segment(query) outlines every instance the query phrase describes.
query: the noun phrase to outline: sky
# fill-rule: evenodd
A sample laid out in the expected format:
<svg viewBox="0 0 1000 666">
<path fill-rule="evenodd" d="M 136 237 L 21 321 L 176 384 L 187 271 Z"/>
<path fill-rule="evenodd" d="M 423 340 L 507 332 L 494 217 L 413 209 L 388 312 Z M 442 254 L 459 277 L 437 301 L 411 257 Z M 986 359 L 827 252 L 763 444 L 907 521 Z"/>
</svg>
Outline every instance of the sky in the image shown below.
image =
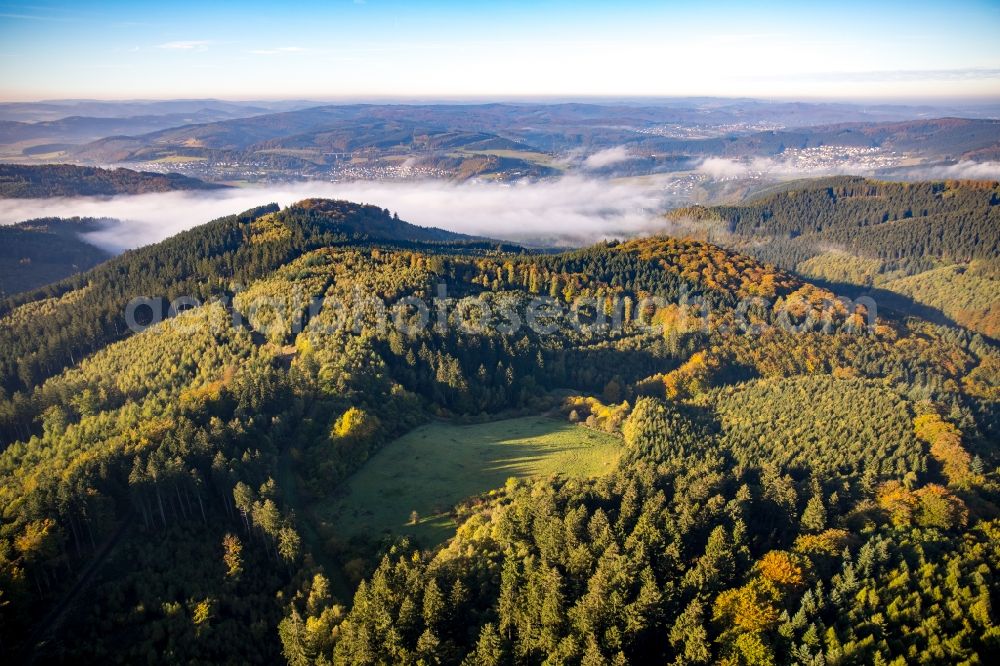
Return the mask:
<svg viewBox="0 0 1000 666">
<path fill-rule="evenodd" d="M 701 96 L 777 98 L 887 99 L 1000 98 L 1000 0 L 936 2 L 767 2 L 604 2 L 552 0 L 483 2 L 356 0 L 287 3 L 172 0 L 149 3 L 137 0 L 115 2 L 0 0 L 0 100 L 11 101 L 68 98 L 110 99 L 221 98 L 396 99 L 609 96 Z"/>
</svg>

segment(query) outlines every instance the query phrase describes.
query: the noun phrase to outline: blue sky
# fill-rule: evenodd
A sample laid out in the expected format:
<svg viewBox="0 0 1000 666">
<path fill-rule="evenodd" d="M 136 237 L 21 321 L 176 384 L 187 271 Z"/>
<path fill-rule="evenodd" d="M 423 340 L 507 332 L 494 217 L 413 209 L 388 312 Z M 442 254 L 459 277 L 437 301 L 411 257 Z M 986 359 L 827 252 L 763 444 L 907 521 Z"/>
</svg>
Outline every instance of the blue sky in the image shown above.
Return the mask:
<svg viewBox="0 0 1000 666">
<path fill-rule="evenodd" d="M 700 95 L 799 98 L 871 98 L 1000 97 L 1000 2 L 839 2 L 815 7 L 806 2 L 500 2 L 489 3 L 352 0 L 295 3 L 292 7 L 254 1 L 66 2 L 0 0 L 0 97 L 7 100 L 57 98 L 161 98 L 176 97 L 353 99 L 455 97 Z"/>
</svg>

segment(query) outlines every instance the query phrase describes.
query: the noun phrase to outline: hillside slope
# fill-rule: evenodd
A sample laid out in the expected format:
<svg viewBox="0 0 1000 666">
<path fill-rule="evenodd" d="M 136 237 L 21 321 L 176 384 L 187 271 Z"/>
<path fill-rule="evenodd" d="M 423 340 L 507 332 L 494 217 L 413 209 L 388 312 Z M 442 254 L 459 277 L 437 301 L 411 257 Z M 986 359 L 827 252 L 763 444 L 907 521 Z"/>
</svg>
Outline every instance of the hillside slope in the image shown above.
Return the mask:
<svg viewBox="0 0 1000 666">
<path fill-rule="evenodd" d="M 174 173 L 163 174 L 137 171 L 121 168 L 113 170 L 64 164 L 30 166 L 24 165 L 0 164 L 0 198 L 34 198 L 88 196 L 110 196 L 120 194 L 138 194 L 179 190 L 200 190 L 219 189 L 226 186 L 211 183 Z"/>
<path fill-rule="evenodd" d="M 230 282 L 246 284 L 309 250 L 324 246 L 383 241 L 393 243 L 423 242 L 478 243 L 474 238 L 438 229 L 421 227 L 401 221 L 382 208 L 338 201 L 308 200 L 282 210 L 273 205 L 222 218 L 180 234 L 162 242 L 125 253 L 96 268 L 33 293 L 20 294 L 0 304 L 0 312 L 8 312 L 40 298 L 52 298 L 93 285 L 80 299 L 56 306 L 44 318 L 21 327 L 0 327 L 0 386 L 9 389 L 29 385 L 64 368 L 76 356 L 89 353 L 127 334 L 124 310 L 131 298 L 153 295 L 170 300 L 179 295 L 218 296 L 231 293 Z M 497 243 L 482 242 L 484 247 L 497 247 Z"/>
<path fill-rule="evenodd" d="M 973 262 L 995 262 L 1000 256 L 1000 183 L 989 181 L 958 181 L 895 183 L 855 177 L 839 177 L 789 182 L 774 192 L 737 205 L 683 208 L 668 213 L 669 222 L 813 279 L 884 289 L 912 298 L 918 303 L 938 309 L 955 322 L 992 336 L 996 333 L 991 312 L 999 308 L 995 271 L 970 270 Z M 961 285 L 974 275 L 981 275 L 971 292 Z M 962 291 L 968 294 L 957 301 L 952 297 Z M 970 299 L 978 304 L 969 310 Z"/>
<path fill-rule="evenodd" d="M 0 225 L 0 298 L 26 291 L 60 280 L 72 274 L 84 271 L 109 258 L 109 253 L 88 243 L 80 237 L 81 233 L 97 230 L 114 221 L 76 218 L 72 219 L 49 218 L 28 221 L 12 225 Z"/>
</svg>

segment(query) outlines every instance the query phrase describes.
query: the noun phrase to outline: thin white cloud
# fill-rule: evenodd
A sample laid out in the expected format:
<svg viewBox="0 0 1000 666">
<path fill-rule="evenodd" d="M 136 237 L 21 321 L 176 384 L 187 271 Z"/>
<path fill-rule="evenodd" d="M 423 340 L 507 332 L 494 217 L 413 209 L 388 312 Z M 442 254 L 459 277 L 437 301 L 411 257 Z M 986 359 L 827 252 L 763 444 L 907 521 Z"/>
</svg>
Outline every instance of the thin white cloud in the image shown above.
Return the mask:
<svg viewBox="0 0 1000 666">
<path fill-rule="evenodd" d="M 21 20 L 48 21 L 70 21 L 71 19 L 65 17 L 49 16 L 30 14 L 8 13 L 0 13 L 0 18 L 8 19 Z"/>
<path fill-rule="evenodd" d="M 211 42 L 207 40 L 179 40 L 156 45 L 156 48 L 168 50 L 191 51 L 203 51 L 207 50 Z"/>
<path fill-rule="evenodd" d="M 958 68 L 956 69 L 911 70 L 866 71 L 846 72 L 830 72 L 810 74 L 808 76 L 817 80 L 822 80 L 838 82 L 886 82 L 909 81 L 949 81 L 978 80 L 985 79 L 990 80 L 1000 78 L 1000 69 L 994 68 Z"/>
<path fill-rule="evenodd" d="M 587 157 L 583 163 L 584 168 L 591 169 L 597 169 L 601 168 L 632 159 L 632 156 L 626 146 L 617 146 L 599 151 Z"/>
<path fill-rule="evenodd" d="M 279 47 L 268 49 L 260 49 L 250 50 L 249 53 L 260 55 L 274 55 L 305 52 L 307 49 L 295 46 L 287 46 L 285 47 Z"/>
</svg>

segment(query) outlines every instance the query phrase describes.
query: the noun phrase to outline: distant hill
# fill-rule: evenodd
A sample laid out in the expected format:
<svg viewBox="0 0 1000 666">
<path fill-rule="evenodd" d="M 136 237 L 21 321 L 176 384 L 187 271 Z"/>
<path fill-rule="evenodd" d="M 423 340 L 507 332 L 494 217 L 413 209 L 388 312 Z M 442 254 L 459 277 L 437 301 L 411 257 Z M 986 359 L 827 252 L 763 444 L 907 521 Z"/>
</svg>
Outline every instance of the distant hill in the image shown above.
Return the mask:
<svg viewBox="0 0 1000 666">
<path fill-rule="evenodd" d="M 887 182 L 855 177 L 835 177 L 789 182 L 740 205 L 682 208 L 667 214 L 669 222 L 811 279 L 876 289 L 875 294 L 882 292 L 890 306 L 906 309 L 906 302 L 896 298 L 903 295 L 918 305 L 931 307 L 962 326 L 996 337 L 1000 329 L 996 323 L 1000 317 L 1000 276 L 995 267 L 1000 258 L 1000 183 L 991 181 L 949 181 L 906 183 Z"/>
<path fill-rule="evenodd" d="M 118 101 L 75 99 L 38 102 L 14 102 L 0 103 L 0 120 L 31 122 L 54 121 L 71 117 L 109 118 L 122 119 L 157 116 L 195 116 L 207 114 L 233 118 L 315 106 L 315 102 L 299 100 L 233 101 L 208 99 L 147 100 L 130 100 Z"/>
<path fill-rule="evenodd" d="M 315 160 L 326 154 L 365 150 L 384 151 L 403 148 L 410 150 L 532 150 L 531 146 L 499 135 L 487 128 L 505 125 L 495 119 L 482 119 L 481 123 L 460 117 L 449 111 L 450 107 L 441 107 L 439 115 L 419 107 L 405 107 L 409 112 L 381 112 L 383 107 L 372 107 L 369 113 L 357 113 L 362 107 L 321 107 L 313 109 L 177 127 L 138 136 L 110 136 L 83 146 L 73 152 L 81 159 L 134 161 L 155 159 L 172 155 L 215 157 L 220 152 L 252 153 L 265 155 L 294 150 L 289 155 Z"/>
<path fill-rule="evenodd" d="M 173 173 L 164 174 L 148 172 L 139 172 L 123 168 L 105 169 L 62 164 L 31 166 L 7 164 L 0 164 L 0 198 L 35 198 L 81 196 L 108 196 L 120 194 L 136 194 L 182 190 L 204 190 L 225 188 L 221 185 L 208 183 L 197 179 Z"/>
<path fill-rule="evenodd" d="M 760 131 L 734 129 L 709 138 L 674 138 L 645 131 L 665 123 L 733 123 L 736 110 L 727 108 L 691 110 L 668 107 L 639 107 L 581 104 L 532 105 L 486 104 L 482 105 L 347 105 L 327 106 L 214 122 L 188 125 L 130 137 L 110 136 L 72 150 L 77 159 L 100 161 L 152 160 L 164 155 L 213 156 L 214 151 L 258 153 L 278 149 L 334 152 L 409 146 L 422 149 L 457 148 L 475 149 L 482 141 L 493 142 L 495 147 L 555 151 L 629 143 L 651 151 L 706 156 L 775 155 L 786 149 L 831 145 L 880 148 L 929 156 L 977 159 L 1000 146 L 1000 120 L 959 118 L 895 121 L 829 122 L 837 116 L 827 113 L 813 114 L 809 109 L 776 111 L 769 115 L 789 126 L 785 129 Z"/>
<path fill-rule="evenodd" d="M 963 159 L 989 159 L 1000 143 L 1000 119 L 939 118 L 935 119 L 895 122 L 867 123 L 846 123 L 765 131 L 741 135 L 702 139 L 655 139 L 647 142 L 651 147 L 694 155 L 739 157 L 750 155 L 766 156 L 779 154 L 788 149 L 801 149 L 825 146 L 841 146 L 865 148 L 879 148 L 900 152 L 911 152 L 923 157 Z"/>
<path fill-rule="evenodd" d="M 0 120 L 0 144 L 11 144 L 44 140 L 51 143 L 78 143 L 96 140 L 107 136 L 144 134 L 173 127 L 195 123 L 212 122 L 232 118 L 233 114 L 206 110 L 189 113 L 179 113 L 122 117 L 96 117 L 75 115 L 57 119 L 32 122 Z M 248 109 L 246 115 L 266 112 L 261 109 Z"/>
<path fill-rule="evenodd" d="M 9 295 L 34 289 L 86 270 L 111 257 L 109 253 L 88 243 L 79 237 L 82 232 L 98 230 L 112 221 L 89 218 L 47 218 L 28 221 L 12 225 L 0 226 L 0 295 Z"/>
<path fill-rule="evenodd" d="M 991 181 L 944 181 L 912 183 L 887 182 L 855 177 L 835 177 L 801 181 L 785 185 L 776 192 L 738 205 L 682 208 L 671 212 L 667 217 L 676 222 L 690 221 L 720 228 L 723 232 L 744 238 L 771 237 L 785 242 L 768 260 L 787 266 L 807 258 L 806 254 L 819 254 L 823 245 L 838 245 L 868 257 L 891 261 L 932 257 L 955 261 L 967 261 L 979 258 L 997 258 L 1000 253 L 1000 183 Z"/>
</svg>

